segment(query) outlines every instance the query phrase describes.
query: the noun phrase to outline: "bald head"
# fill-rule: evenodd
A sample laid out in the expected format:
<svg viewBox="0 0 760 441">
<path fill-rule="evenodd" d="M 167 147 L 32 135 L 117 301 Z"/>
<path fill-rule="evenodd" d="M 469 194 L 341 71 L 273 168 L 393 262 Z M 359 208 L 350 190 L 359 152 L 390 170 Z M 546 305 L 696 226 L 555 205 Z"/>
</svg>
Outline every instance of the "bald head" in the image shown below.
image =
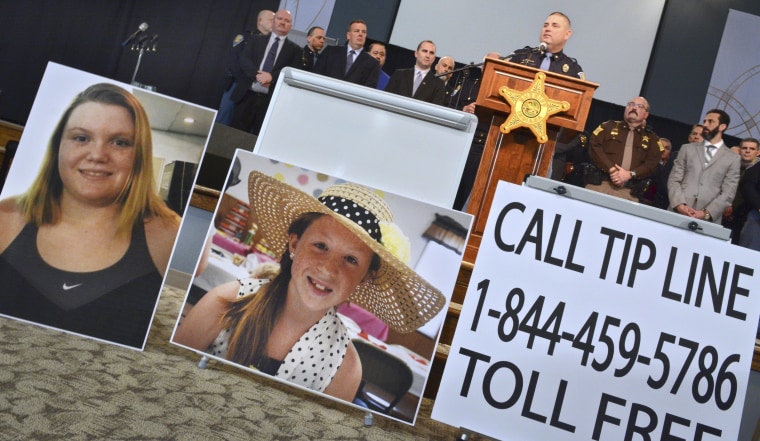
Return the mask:
<svg viewBox="0 0 760 441">
<path fill-rule="evenodd" d="M 484 57 L 484 62 L 486 58 L 493 58 L 500 59 L 501 57 L 501 55 L 497 52 L 488 52 Z M 480 67 L 481 71 L 483 69 L 483 65 L 481 65 Z"/>
<path fill-rule="evenodd" d="M 442 56 L 439 60 L 435 67 L 435 71 L 437 75 L 441 75 L 443 76 L 439 77 L 445 81 L 451 78 L 450 77 L 455 65 L 454 59 L 450 56 Z M 443 75 L 445 72 L 448 75 Z"/>
<path fill-rule="evenodd" d="M 269 34 L 272 30 L 275 13 L 270 10 L 262 10 L 258 13 L 257 20 L 257 29 L 260 33 L 265 34 Z"/>
<path fill-rule="evenodd" d="M 281 37 L 287 36 L 290 31 L 292 27 L 292 17 L 291 12 L 285 9 L 281 9 L 276 12 L 274 16 L 274 23 L 272 28 L 272 32 Z"/>
</svg>

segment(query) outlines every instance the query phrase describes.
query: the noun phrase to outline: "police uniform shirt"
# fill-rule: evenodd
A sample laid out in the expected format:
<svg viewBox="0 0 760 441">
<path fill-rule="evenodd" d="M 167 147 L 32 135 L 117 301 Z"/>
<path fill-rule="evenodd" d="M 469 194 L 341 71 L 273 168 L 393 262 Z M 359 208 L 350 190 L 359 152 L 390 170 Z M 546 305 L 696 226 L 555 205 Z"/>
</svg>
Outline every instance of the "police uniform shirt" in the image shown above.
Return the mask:
<svg viewBox="0 0 760 441">
<path fill-rule="evenodd" d="M 586 80 L 583 71 L 576 59 L 569 57 L 562 51 L 552 54 L 549 71 Z M 525 48 L 517 50 L 504 59 L 514 63 L 525 65 L 530 67 L 539 68 L 544 57 L 544 52 L 527 46 Z"/>
<path fill-rule="evenodd" d="M 621 165 L 623 158 L 627 136 L 630 129 L 626 121 L 608 121 L 601 124 L 593 131 L 590 142 L 589 156 L 592 162 L 606 174 L 615 164 Z M 635 172 L 637 179 L 649 178 L 657 169 L 663 148 L 658 137 L 652 130 L 642 126 L 634 129 L 631 163 L 629 171 Z"/>
</svg>

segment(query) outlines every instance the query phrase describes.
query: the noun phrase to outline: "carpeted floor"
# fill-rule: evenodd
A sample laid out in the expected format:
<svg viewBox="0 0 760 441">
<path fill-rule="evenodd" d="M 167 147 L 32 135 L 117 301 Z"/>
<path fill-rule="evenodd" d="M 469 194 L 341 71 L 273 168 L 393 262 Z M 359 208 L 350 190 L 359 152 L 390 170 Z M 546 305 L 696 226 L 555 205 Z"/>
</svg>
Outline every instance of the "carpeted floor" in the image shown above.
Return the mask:
<svg viewBox="0 0 760 441">
<path fill-rule="evenodd" d="M 204 370 L 197 367 L 198 355 L 168 342 L 185 292 L 171 288 L 164 288 L 145 352 L 139 352 L 82 338 L 0 317 L 0 436 L 2 440 L 349 440 L 457 439 L 457 429 L 430 419 L 432 401 L 424 400 L 415 427 L 374 415 L 374 425 L 364 426 L 364 412 L 213 361 Z"/>
</svg>

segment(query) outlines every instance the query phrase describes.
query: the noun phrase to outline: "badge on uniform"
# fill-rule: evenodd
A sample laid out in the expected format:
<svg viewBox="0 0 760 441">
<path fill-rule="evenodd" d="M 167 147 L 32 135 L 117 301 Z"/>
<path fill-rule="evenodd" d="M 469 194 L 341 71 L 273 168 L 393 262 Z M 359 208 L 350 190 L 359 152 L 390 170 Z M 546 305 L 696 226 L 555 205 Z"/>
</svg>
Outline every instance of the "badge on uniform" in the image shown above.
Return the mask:
<svg viewBox="0 0 760 441">
<path fill-rule="evenodd" d="M 568 64 L 564 64 L 562 67 L 562 71 L 565 73 L 567 73 L 569 70 L 569 66 Z"/>
<path fill-rule="evenodd" d="M 642 148 L 645 150 L 649 149 L 648 148 L 649 139 L 651 139 L 646 135 L 645 134 L 642 138 Z"/>
</svg>

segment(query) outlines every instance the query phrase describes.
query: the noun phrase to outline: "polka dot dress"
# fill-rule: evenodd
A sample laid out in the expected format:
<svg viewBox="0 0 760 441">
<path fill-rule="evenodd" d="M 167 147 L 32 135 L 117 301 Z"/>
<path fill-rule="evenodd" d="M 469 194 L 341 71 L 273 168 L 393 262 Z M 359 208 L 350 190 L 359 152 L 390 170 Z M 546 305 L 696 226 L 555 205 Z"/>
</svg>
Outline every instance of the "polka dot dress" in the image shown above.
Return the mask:
<svg viewBox="0 0 760 441">
<path fill-rule="evenodd" d="M 349 341 L 346 328 L 332 307 L 323 318 L 301 337 L 291 349 L 277 373 L 278 377 L 284 378 L 289 381 L 314 390 L 323 391 L 331 381 L 345 356 Z"/>
<path fill-rule="evenodd" d="M 278 370 L 275 376 L 311 389 L 322 392 L 329 384 L 343 361 L 350 339 L 343 323 L 336 314 L 334 308 L 330 308 L 322 319 L 309 329 L 293 346 Z M 226 358 L 229 338 L 231 334 L 230 328 L 221 331 L 215 340 L 205 352 L 218 357 Z M 257 292 L 270 280 L 252 279 L 240 279 L 241 286 L 237 297 L 243 297 Z"/>
</svg>

